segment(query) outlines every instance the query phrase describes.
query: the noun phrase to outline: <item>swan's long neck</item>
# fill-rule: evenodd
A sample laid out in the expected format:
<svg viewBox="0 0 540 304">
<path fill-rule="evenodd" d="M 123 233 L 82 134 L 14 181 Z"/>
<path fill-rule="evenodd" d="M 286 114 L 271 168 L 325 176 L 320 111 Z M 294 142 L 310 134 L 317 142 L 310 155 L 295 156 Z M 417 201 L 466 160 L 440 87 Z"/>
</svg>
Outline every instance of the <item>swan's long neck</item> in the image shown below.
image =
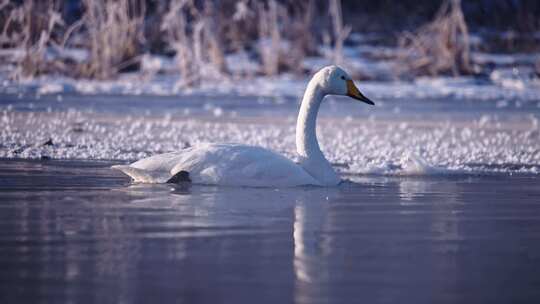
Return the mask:
<svg viewBox="0 0 540 304">
<path fill-rule="evenodd" d="M 301 165 L 307 172 L 324 185 L 336 185 L 340 180 L 328 161 L 324 156 L 319 146 L 316 133 L 316 121 L 321 102 L 326 94 L 315 79 L 312 79 L 307 87 L 303 98 L 298 116 L 296 130 L 296 144 L 297 152 L 301 158 Z"/>
<path fill-rule="evenodd" d="M 319 108 L 324 96 L 321 88 L 312 80 L 308 85 L 303 98 L 298 116 L 296 130 L 296 141 L 297 153 L 301 156 L 306 158 L 322 156 L 324 158 L 319 146 L 316 134 L 316 122 Z"/>
</svg>

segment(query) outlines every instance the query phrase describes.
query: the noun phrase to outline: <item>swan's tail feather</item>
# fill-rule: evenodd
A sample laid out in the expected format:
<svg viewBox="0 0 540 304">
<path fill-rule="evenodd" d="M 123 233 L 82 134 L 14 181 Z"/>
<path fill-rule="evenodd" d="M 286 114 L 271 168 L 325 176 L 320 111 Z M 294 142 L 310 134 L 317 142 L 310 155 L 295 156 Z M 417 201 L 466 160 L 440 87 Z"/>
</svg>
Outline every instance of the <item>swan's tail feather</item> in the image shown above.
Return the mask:
<svg viewBox="0 0 540 304">
<path fill-rule="evenodd" d="M 147 183 L 164 183 L 170 178 L 170 174 L 167 172 L 154 172 L 142 169 L 137 168 L 127 165 L 115 165 L 110 168 L 118 170 L 131 177 L 134 182 Z"/>
</svg>

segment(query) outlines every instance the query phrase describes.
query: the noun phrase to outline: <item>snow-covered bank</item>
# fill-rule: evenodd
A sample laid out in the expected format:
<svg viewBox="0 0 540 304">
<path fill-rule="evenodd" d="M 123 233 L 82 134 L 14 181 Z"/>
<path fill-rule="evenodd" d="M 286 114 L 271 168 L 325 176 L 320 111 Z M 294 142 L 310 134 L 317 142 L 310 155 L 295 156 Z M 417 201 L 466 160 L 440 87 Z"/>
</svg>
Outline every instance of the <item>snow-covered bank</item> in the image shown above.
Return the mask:
<svg viewBox="0 0 540 304">
<path fill-rule="evenodd" d="M 128 73 L 121 73 L 118 78 L 110 80 L 100 80 L 78 79 L 55 75 L 44 75 L 30 79 L 12 80 L 10 76 L 15 69 L 14 65 L 4 65 L 0 71 L 0 94 L 29 94 L 38 95 L 71 93 L 89 95 L 130 95 L 183 96 L 198 95 L 217 96 L 222 95 L 280 97 L 301 97 L 309 76 L 321 68 L 332 63 L 332 49 L 322 46 L 318 49 L 321 56 L 304 58 L 300 64 L 307 73 L 303 76 L 287 73 L 282 73 L 276 76 L 260 76 L 260 64 L 244 53 L 228 54 L 225 59 L 231 68 L 228 75 L 216 75 L 210 79 L 203 79 L 197 84 L 186 88 L 184 79 L 178 74 L 176 62 L 171 58 L 159 55 L 147 54 L 141 57 L 141 67 L 139 71 Z M 363 45 L 344 47 L 343 54 L 343 68 L 355 77 L 369 80 L 357 81 L 360 88 L 374 98 L 381 99 L 403 98 L 420 99 L 465 99 L 507 101 L 511 100 L 530 101 L 540 101 L 540 78 L 535 74 L 534 63 L 540 58 L 535 54 L 495 54 L 476 52 L 472 53 L 474 62 L 487 68 L 483 76 L 439 77 L 420 77 L 408 80 L 398 79 L 395 72 L 400 63 L 395 59 L 400 50 L 394 47 Z M 51 54 L 50 57 L 69 56 L 83 60 L 84 50 L 74 49 L 65 54 Z M 19 53 L 3 51 L 2 56 L 9 59 Z"/>
<path fill-rule="evenodd" d="M 184 88 L 177 86 L 176 77 L 168 75 L 157 76 L 150 80 L 146 80 L 143 76 L 136 74 L 126 74 L 116 80 L 107 81 L 85 80 L 79 80 L 57 77 L 42 77 L 22 82 L 13 82 L 6 79 L 1 81 L 0 93 L 9 94 L 32 94 L 39 95 L 50 94 L 61 95 L 67 93 L 76 93 L 88 95 L 100 95 L 104 94 L 173 96 L 178 95 L 201 95 L 216 96 L 223 95 L 280 97 L 300 97 L 303 92 L 308 79 L 286 74 L 276 77 L 256 77 L 248 79 L 227 79 L 217 82 L 208 81 L 195 88 Z M 532 79 L 530 80 L 513 77 L 512 71 L 508 72 L 501 70 L 493 73 L 491 81 L 481 80 L 471 77 L 457 77 L 419 78 L 413 82 L 399 81 L 361 81 L 357 84 L 367 95 L 379 99 L 405 98 L 420 99 L 437 99 L 450 98 L 484 100 L 507 100 L 540 101 L 540 81 Z"/>
</svg>

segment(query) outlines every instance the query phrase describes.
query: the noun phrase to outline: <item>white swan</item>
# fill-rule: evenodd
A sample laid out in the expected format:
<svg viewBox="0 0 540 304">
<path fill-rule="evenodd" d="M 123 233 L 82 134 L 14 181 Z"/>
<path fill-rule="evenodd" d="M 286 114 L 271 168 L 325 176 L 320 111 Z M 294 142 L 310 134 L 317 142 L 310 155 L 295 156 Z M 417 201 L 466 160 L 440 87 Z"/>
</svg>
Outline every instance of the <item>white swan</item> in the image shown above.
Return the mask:
<svg viewBox="0 0 540 304">
<path fill-rule="evenodd" d="M 299 157 L 299 165 L 287 158 L 272 151 L 260 147 L 237 144 L 204 144 L 191 147 L 178 152 L 174 152 L 157 155 L 140 160 L 129 165 L 119 165 L 111 167 L 121 171 L 130 176 L 135 182 L 156 183 L 187 181 L 199 184 L 266 187 L 288 187 L 304 185 L 333 186 L 339 184 L 341 180 L 321 151 L 316 136 L 316 119 L 321 102 L 326 95 L 346 95 L 369 104 L 375 104 L 360 93 L 347 73 L 337 66 L 328 66 L 316 73 L 310 81 L 306 89 L 301 105 L 297 121 L 296 132 L 296 146 Z"/>
</svg>

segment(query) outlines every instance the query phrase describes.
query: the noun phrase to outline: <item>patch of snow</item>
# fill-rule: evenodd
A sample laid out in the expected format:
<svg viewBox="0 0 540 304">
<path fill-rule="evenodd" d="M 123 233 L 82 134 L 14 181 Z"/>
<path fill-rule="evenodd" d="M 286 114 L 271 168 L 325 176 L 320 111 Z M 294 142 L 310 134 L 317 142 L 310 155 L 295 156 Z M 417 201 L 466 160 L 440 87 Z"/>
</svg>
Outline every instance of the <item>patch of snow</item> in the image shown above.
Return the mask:
<svg viewBox="0 0 540 304">
<path fill-rule="evenodd" d="M 515 65 L 519 64 L 522 65 L 534 65 L 539 55 L 535 54 L 520 53 L 508 54 L 485 53 L 481 52 L 472 52 L 471 57 L 472 61 L 481 64 L 493 63 L 500 66 L 509 65 Z"/>
<path fill-rule="evenodd" d="M 64 86 L 61 84 L 55 83 L 51 83 L 53 84 L 46 84 L 42 85 L 37 89 L 37 93 L 41 95 L 45 94 L 49 94 L 64 93 Z"/>
<path fill-rule="evenodd" d="M 171 73 L 176 69 L 176 65 L 173 58 L 168 57 L 159 55 L 148 54 L 144 54 L 141 58 L 141 69 L 143 73 L 152 73 L 167 72 Z"/>
<path fill-rule="evenodd" d="M 11 62 L 11 63 L 15 62 L 23 57 L 25 53 L 24 49 L 16 49 L 18 48 L 12 49 L 8 49 L 0 48 L 0 59 L 5 62 Z"/>
<path fill-rule="evenodd" d="M 227 66 L 231 72 L 231 73 L 236 75 L 239 74 L 255 75 L 259 70 L 259 64 L 254 60 L 249 57 L 248 53 L 244 52 L 238 52 L 238 53 L 226 55 L 225 58 Z"/>
<path fill-rule="evenodd" d="M 452 171 L 445 168 L 441 168 L 435 167 L 431 165 L 424 159 L 418 155 L 412 153 L 408 153 L 403 156 L 401 160 L 401 171 L 399 171 L 399 175 L 430 175 L 445 174 L 452 173 Z"/>
<path fill-rule="evenodd" d="M 89 53 L 88 50 L 84 49 L 74 48 L 65 48 L 60 50 L 58 55 L 62 58 L 68 58 L 75 61 L 80 63 L 88 61 L 89 57 Z"/>
<path fill-rule="evenodd" d="M 521 91 L 525 90 L 529 88 L 540 90 L 540 82 L 537 78 L 533 76 L 534 72 L 532 67 L 515 67 L 511 68 L 500 68 L 495 70 L 490 74 L 490 78 L 492 82 L 504 88 Z"/>
<path fill-rule="evenodd" d="M 259 64 L 246 53 L 241 52 L 224 57 L 233 76 L 221 76 L 202 81 L 199 87 L 189 88 L 182 86 L 182 77 L 175 73 L 176 65 L 173 58 L 148 54 L 141 57 L 141 72 L 121 74 L 117 79 L 104 81 L 59 77 L 54 75 L 37 77 L 30 80 L 11 80 L 10 73 L 11 65 L 5 65 L 0 73 L 0 93 L 9 94 L 49 94 L 76 93 L 91 95 L 105 94 L 118 95 L 207 95 L 211 96 L 224 95 L 275 97 L 299 97 L 303 92 L 308 80 L 307 76 L 284 74 L 272 77 L 256 76 L 260 68 Z M 457 99 L 487 100 L 498 102 L 499 108 L 511 105 L 521 106 L 524 102 L 538 102 L 540 98 L 540 80 L 535 76 L 532 66 L 495 67 L 489 78 L 482 79 L 471 77 L 421 77 L 411 82 L 393 80 L 393 64 L 392 60 L 376 59 L 380 56 L 393 57 L 400 51 L 396 48 L 363 44 L 355 47 L 344 46 L 344 55 L 351 75 L 375 80 L 358 82 L 359 88 L 369 97 L 381 100 L 394 99 Z M 475 59 L 481 62 L 494 61 L 497 65 L 514 64 L 534 61 L 537 55 L 519 54 L 509 55 L 474 53 Z M 318 51 L 325 56 L 317 57 L 307 57 L 300 63 L 310 74 L 326 65 L 331 64 L 331 48 L 322 46 Z M 69 58 L 79 62 L 87 60 L 88 52 L 81 49 L 65 49 L 60 51 L 51 49 L 47 51 L 53 56 Z M 13 58 L 21 54 L 22 50 L 0 50 L 0 57 Z M 204 68 L 203 75 L 214 75 L 219 74 L 209 68 Z M 266 47 L 271 42 L 267 39 L 259 41 L 260 45 Z M 370 36 L 360 35 L 353 39 L 360 41 Z M 520 100 L 511 104 L 507 100 Z M 287 44 L 279 46 L 286 50 Z M 249 77 L 237 77 L 241 75 Z"/>
</svg>

